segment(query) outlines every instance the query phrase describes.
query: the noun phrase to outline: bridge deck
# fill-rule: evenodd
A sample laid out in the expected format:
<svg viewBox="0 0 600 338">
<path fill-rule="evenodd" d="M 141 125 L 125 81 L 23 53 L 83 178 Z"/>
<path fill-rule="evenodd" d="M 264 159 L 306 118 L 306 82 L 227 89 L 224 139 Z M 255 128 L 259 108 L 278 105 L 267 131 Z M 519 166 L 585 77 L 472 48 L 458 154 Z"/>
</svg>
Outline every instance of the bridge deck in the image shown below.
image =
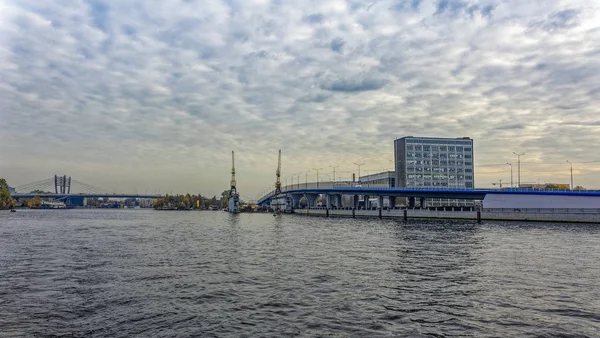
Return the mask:
<svg viewBox="0 0 600 338">
<path fill-rule="evenodd" d="M 342 187 L 332 187 L 330 188 L 321 188 L 293 189 L 282 192 L 283 196 L 291 194 L 329 194 L 383 196 L 388 197 L 413 197 L 432 198 L 455 199 L 483 200 L 487 194 L 539 195 L 568 196 L 600 196 L 600 191 L 596 190 L 544 190 L 522 189 L 504 189 L 500 190 L 494 189 L 425 189 L 403 188 Z M 263 204 L 275 196 L 271 194 L 259 199 L 259 204 Z"/>
</svg>

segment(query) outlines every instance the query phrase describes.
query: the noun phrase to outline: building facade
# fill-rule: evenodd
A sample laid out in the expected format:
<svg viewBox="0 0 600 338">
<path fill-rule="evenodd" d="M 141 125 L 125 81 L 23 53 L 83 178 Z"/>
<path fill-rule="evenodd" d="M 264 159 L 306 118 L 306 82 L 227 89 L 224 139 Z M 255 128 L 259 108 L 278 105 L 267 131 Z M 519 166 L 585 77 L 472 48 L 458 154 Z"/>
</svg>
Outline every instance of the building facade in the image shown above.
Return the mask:
<svg viewBox="0 0 600 338">
<path fill-rule="evenodd" d="M 385 171 L 383 172 L 377 173 L 369 175 L 361 176 L 359 179 L 359 184 L 363 187 L 384 187 L 388 188 L 395 187 L 395 171 Z"/>
<path fill-rule="evenodd" d="M 470 189 L 474 188 L 473 140 L 469 137 L 457 138 L 438 138 L 408 136 L 394 140 L 395 176 L 396 187 L 421 188 L 460 189 Z"/>
</svg>

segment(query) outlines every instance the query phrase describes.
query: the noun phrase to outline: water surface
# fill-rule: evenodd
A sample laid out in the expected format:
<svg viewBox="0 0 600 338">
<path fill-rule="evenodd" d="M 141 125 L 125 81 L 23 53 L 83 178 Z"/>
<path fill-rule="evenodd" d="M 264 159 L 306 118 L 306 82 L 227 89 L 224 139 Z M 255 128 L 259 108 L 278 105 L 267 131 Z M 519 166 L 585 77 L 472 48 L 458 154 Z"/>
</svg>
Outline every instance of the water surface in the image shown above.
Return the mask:
<svg viewBox="0 0 600 338">
<path fill-rule="evenodd" d="M 491 337 L 565 336 L 600 337 L 600 225 L 584 225 L 475 222 L 366 220 L 261 214 L 232 215 L 222 212 L 166 212 L 142 210 L 19 210 L 16 214 L 0 211 L 0 337 L 212 337 L 303 336 L 371 337 L 386 336 L 428 337 L 472 336 Z"/>
</svg>

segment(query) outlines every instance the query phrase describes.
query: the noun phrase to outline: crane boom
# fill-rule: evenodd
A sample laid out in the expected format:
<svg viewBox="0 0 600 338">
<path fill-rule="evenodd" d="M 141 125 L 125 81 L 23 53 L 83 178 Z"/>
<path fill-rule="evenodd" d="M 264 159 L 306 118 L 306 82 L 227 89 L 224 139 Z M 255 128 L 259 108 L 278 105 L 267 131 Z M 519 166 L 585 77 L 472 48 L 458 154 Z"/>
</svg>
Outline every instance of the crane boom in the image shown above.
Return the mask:
<svg viewBox="0 0 600 338">
<path fill-rule="evenodd" d="M 232 160 L 231 179 L 231 190 L 230 195 L 233 195 L 235 192 L 236 194 L 236 188 L 235 171 L 234 152 L 233 150 L 232 152 Z"/>
<path fill-rule="evenodd" d="M 278 166 L 276 172 L 275 195 L 281 193 L 281 184 L 280 180 L 281 172 L 281 150 L 279 150 L 278 159 Z"/>
</svg>

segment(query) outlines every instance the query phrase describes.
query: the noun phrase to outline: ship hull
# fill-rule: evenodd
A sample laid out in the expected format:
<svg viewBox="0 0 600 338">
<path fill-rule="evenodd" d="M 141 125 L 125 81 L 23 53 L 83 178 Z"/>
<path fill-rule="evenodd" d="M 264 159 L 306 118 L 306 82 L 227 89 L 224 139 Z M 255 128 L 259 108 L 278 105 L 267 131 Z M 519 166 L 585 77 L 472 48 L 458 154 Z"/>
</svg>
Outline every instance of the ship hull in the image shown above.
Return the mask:
<svg viewBox="0 0 600 338">
<path fill-rule="evenodd" d="M 231 196 L 228 201 L 228 207 L 227 211 L 231 213 L 238 213 L 240 212 L 239 203 L 239 196 L 236 194 L 235 194 Z"/>
</svg>

